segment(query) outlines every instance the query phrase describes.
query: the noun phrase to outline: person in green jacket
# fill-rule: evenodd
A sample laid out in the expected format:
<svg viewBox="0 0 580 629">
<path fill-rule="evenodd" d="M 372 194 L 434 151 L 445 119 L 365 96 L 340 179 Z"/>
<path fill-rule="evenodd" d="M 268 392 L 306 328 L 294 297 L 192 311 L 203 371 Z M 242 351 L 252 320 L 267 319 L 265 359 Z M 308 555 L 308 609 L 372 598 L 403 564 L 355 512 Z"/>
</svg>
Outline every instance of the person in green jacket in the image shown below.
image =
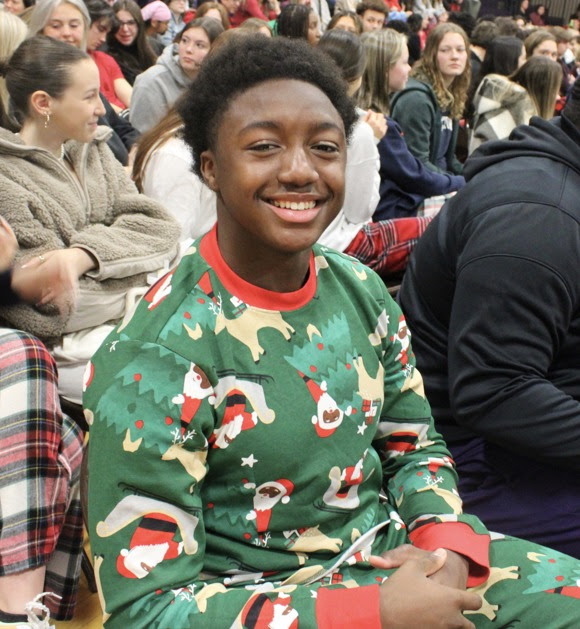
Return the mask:
<svg viewBox="0 0 580 629">
<path fill-rule="evenodd" d="M 417 626 L 422 628 L 571 627 L 578 621 L 580 562 L 545 548 L 489 532 L 477 518 L 462 513 L 453 462 L 434 427 L 403 316 L 378 276 L 355 259 L 316 243 L 343 203 L 346 145 L 357 114 L 330 60 L 304 42 L 257 36 L 232 39 L 208 58 L 180 106 L 186 143 L 192 148 L 194 170 L 217 195 L 217 225 L 193 244 L 176 267 L 158 282 L 92 358 L 86 373 L 84 407 L 91 424 L 89 470 L 89 527 L 106 628 L 375 629 Z"/>
<path fill-rule="evenodd" d="M 441 173 L 458 174 L 462 173 L 462 166 L 455 154 L 460 119 L 463 114 L 470 81 L 469 40 L 461 27 L 452 23 L 443 23 L 434 28 L 429 35 L 421 58 L 414 67 L 406 88 L 394 96 L 391 103 L 391 116 L 400 124 L 410 151 L 431 170 Z"/>
</svg>

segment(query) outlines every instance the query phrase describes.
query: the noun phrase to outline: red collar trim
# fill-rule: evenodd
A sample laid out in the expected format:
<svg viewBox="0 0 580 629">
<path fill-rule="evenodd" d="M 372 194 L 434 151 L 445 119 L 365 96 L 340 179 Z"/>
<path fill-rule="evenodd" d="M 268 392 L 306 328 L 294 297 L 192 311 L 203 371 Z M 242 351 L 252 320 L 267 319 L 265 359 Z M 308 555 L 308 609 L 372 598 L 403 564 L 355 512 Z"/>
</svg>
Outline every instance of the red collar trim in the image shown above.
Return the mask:
<svg viewBox="0 0 580 629">
<path fill-rule="evenodd" d="M 272 291 L 255 286 L 238 276 L 227 264 L 221 254 L 217 241 L 217 224 L 203 237 L 200 243 L 200 253 L 207 263 L 212 267 L 227 290 L 247 304 L 259 308 L 284 311 L 296 310 L 305 306 L 315 295 L 317 286 L 315 265 L 313 252 L 310 254 L 309 275 L 306 284 L 296 291 L 284 293 Z"/>
</svg>

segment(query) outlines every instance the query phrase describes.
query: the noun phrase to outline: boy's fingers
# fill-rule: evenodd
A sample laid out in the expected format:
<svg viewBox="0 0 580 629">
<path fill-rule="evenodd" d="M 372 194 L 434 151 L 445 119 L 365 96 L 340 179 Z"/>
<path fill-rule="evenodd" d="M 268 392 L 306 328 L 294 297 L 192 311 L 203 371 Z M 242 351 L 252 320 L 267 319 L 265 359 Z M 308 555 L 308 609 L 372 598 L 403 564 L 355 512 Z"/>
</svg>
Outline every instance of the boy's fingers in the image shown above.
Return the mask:
<svg viewBox="0 0 580 629">
<path fill-rule="evenodd" d="M 482 598 L 478 595 L 474 593 L 468 592 L 462 592 L 462 604 L 461 606 L 462 610 L 469 610 L 474 611 L 480 609 L 482 605 Z"/>
<path fill-rule="evenodd" d="M 423 568 L 425 576 L 429 576 L 437 571 L 442 568 L 445 563 L 447 556 L 447 552 L 443 549 L 438 549 L 423 557 L 419 561 Z"/>
</svg>

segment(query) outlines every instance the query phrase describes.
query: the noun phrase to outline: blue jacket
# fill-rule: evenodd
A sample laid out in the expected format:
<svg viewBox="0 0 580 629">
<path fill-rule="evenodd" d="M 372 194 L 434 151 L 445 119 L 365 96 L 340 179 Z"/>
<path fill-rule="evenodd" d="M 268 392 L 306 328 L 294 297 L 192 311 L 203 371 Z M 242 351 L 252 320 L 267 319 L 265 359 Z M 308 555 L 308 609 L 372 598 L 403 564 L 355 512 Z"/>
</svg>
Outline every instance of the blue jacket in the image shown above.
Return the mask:
<svg viewBox="0 0 580 629">
<path fill-rule="evenodd" d="M 428 197 L 445 194 L 462 188 L 465 184 L 463 176 L 435 172 L 429 169 L 409 151 L 404 138 L 402 130 L 396 121 L 387 116 L 388 131 L 379 143 L 378 148 L 380 156 L 380 200 L 373 216 L 374 221 L 403 217 L 415 216 L 419 205 Z"/>
</svg>

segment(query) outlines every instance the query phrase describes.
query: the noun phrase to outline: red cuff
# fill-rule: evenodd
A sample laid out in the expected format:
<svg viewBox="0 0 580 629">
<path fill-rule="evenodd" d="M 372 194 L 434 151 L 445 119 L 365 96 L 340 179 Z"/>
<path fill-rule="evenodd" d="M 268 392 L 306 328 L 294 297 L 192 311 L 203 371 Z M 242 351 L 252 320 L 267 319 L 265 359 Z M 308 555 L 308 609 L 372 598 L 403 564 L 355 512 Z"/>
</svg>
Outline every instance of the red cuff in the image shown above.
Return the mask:
<svg viewBox="0 0 580 629">
<path fill-rule="evenodd" d="M 458 522 L 445 522 L 425 525 L 410 533 L 409 537 L 414 545 L 425 550 L 432 551 L 438 548 L 444 548 L 462 554 L 469 562 L 469 574 L 467 586 L 474 587 L 486 581 L 490 574 L 489 559 L 489 546 L 490 540 L 489 535 L 476 534 L 468 524 Z"/>
<path fill-rule="evenodd" d="M 367 629 L 381 629 L 379 593 L 379 585 L 371 585 L 362 587 L 329 589 L 324 587 L 319 588 L 317 592 L 316 611 L 317 629 L 351 629 L 355 627 L 363 627 Z"/>
</svg>

